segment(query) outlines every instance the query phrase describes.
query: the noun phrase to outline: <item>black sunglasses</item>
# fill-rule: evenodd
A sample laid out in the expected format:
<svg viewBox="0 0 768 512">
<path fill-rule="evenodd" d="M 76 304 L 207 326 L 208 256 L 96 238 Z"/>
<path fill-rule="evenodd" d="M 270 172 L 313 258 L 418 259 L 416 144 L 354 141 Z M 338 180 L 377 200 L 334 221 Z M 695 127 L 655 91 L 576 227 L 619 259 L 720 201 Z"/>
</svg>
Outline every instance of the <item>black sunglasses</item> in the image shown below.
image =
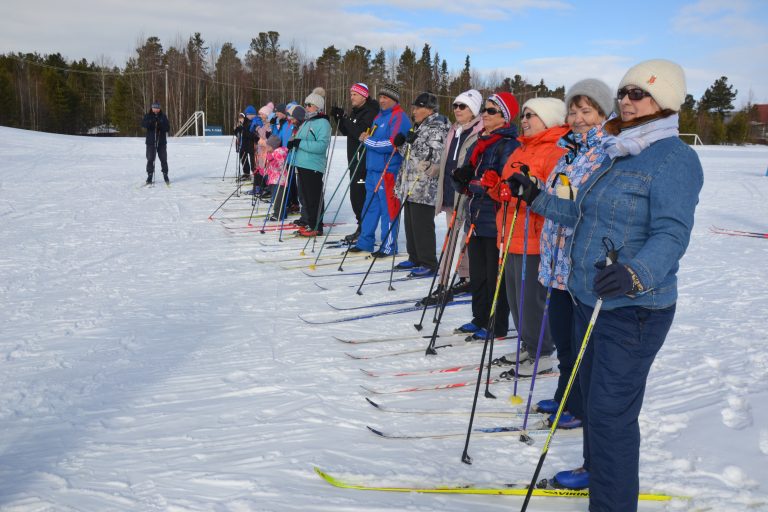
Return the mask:
<svg viewBox="0 0 768 512">
<path fill-rule="evenodd" d="M 651 94 L 639 88 L 624 88 L 617 91 L 617 98 L 620 102 L 624 97 L 624 96 L 628 96 L 630 100 L 635 101 L 641 100 L 645 97 L 650 97 Z"/>
<path fill-rule="evenodd" d="M 525 119 L 529 120 L 532 117 L 538 117 L 536 113 L 531 112 L 527 112 L 527 113 L 521 115 L 521 119 Z"/>
<path fill-rule="evenodd" d="M 456 109 L 461 110 L 465 110 L 467 107 L 468 109 L 467 105 L 459 103 L 454 103 L 452 106 L 452 107 L 455 111 Z"/>
<path fill-rule="evenodd" d="M 485 108 L 481 109 L 481 113 L 486 113 L 490 115 L 494 115 L 501 114 L 501 110 L 492 107 L 488 108 L 483 107 Z"/>
</svg>

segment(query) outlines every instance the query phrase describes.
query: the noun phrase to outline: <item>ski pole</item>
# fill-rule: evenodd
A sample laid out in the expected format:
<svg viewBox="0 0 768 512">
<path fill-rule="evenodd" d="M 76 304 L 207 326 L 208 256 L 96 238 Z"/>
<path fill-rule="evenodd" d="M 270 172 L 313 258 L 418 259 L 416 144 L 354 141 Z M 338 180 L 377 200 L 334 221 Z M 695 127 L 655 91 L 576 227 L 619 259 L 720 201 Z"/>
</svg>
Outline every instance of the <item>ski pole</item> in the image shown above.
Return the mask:
<svg viewBox="0 0 768 512">
<path fill-rule="evenodd" d="M 232 147 L 233 147 L 236 136 L 236 135 L 233 134 L 233 138 L 232 138 L 227 157 L 224 170 L 222 177 L 222 181 L 226 180 L 225 179 L 227 169 L 229 160 L 230 159 L 231 151 Z"/>
<path fill-rule="evenodd" d="M 536 378 L 542 345 L 548 319 L 551 293 L 555 280 L 555 269 L 559 251 L 560 242 L 563 235 L 564 228 L 559 226 L 557 232 L 550 271 L 551 273 L 547 288 L 544 308 L 537 345 L 537 350 L 534 362 L 533 372 L 529 389 L 528 399 L 522 429 L 526 430 Z M 552 183 L 552 188 L 556 185 L 558 177 L 564 185 L 569 186 L 569 181 L 567 177 L 564 173 L 558 173 Z M 522 399 L 514 394 L 509 400 L 514 404 L 518 404 L 522 403 Z M 519 377 L 516 371 L 515 376 L 515 383 L 516 385 Z M 532 442 L 528 436 L 524 442 L 528 443 Z"/>
<path fill-rule="evenodd" d="M 341 177 L 327 203 L 324 198 L 328 179 L 324 179 L 323 191 L 321 195 L 321 200 L 318 205 L 318 214 L 314 229 L 316 232 L 322 224 L 322 220 L 327 212 L 342 183 L 345 181 L 346 173 L 341 175 Z M 316 241 L 316 235 L 309 238 L 300 252 L 300 255 L 305 255 L 305 251 L 309 244 L 310 240 L 313 242 L 313 247 L 311 252 L 314 252 L 314 245 Z M 334 149 L 330 149 L 330 157 L 327 162 L 326 169 L 324 175 L 328 177 Z M 333 223 L 338 215 L 339 210 L 348 190 L 349 186 L 347 186 L 339 204 Z M 361 148 L 365 149 L 364 145 L 360 142 L 353 156 L 353 161 Z M 337 134 L 335 134 L 333 144 L 335 146 Z M 324 240 L 329 236 L 332 226 Z M 317 259 L 310 268 L 317 264 Z M 349 171 L 349 163 L 346 170 Z M 357 166 L 354 171 L 357 172 Z M 338 133 L 338 125 L 337 130 Z M 359 159 L 358 164 L 359 167 Z"/>
<path fill-rule="evenodd" d="M 239 189 L 239 186 L 236 186 L 235 189 L 221 204 L 209 215 L 208 220 L 213 220 L 213 215 L 221 209 L 228 201 L 231 198 L 236 194 Z"/>
<path fill-rule="evenodd" d="M 389 156 L 383 171 L 378 181 L 371 194 L 370 201 L 368 201 L 362 214 L 360 219 L 364 219 L 364 218 L 374 200 L 377 200 L 377 194 L 390 163 L 394 155 L 397 150 L 397 147 L 393 147 L 393 149 Z M 343 264 L 346 259 L 350 249 L 351 249 L 352 245 L 350 245 L 346 250 L 338 268 L 338 271 L 343 271 Z"/>
<path fill-rule="evenodd" d="M 455 208 L 451 217 L 438 261 L 437 266 L 439 270 L 443 264 L 443 260 L 449 244 L 449 240 L 455 240 L 458 230 L 456 227 L 456 223 L 458 212 Z M 425 301 L 421 317 L 418 324 L 413 324 L 417 331 L 421 331 L 423 328 L 423 322 L 427 309 L 428 303 Z M 437 271 L 431 282 L 427 297 L 431 297 L 438 275 Z M 463 205 L 463 200 L 466 196 L 462 194 L 458 202 Z M 450 268 L 450 263 L 449 261 L 445 267 Z M 452 253 L 449 257 L 453 257 Z"/>
<path fill-rule="evenodd" d="M 320 195 L 320 201 L 318 202 L 317 215 L 314 230 L 317 231 L 322 225 L 322 221 L 325 211 L 325 194 L 327 185 L 329 180 L 328 177 L 330 170 L 338 134 L 339 127 L 337 123 L 332 142 L 326 150 L 326 164 L 325 171 L 323 174 L 323 184 Z M 301 256 L 305 255 L 305 251 L 311 240 L 312 242 L 312 248 L 311 252 L 314 252 L 316 240 L 316 235 L 308 238 L 303 248 L 300 253 Z M 329 205 L 341 185 L 341 179 L 328 202 Z"/>
<path fill-rule="evenodd" d="M 399 208 L 397 213 L 390 223 L 387 232 L 383 237 L 381 247 L 383 247 L 386 241 L 390 236 L 395 227 L 399 225 L 399 219 L 407 201 L 413 191 L 420 180 L 420 176 L 418 174 L 416 178 L 407 193 Z M 372 261 L 359 286 L 356 292 L 357 295 L 363 295 L 361 290 L 377 258 L 373 257 Z M 395 255 L 393 251 L 393 263 Z"/>
<path fill-rule="evenodd" d="M 293 177 L 296 171 L 296 167 L 294 162 L 291 162 L 289 169 L 288 175 L 288 179 L 283 199 L 283 205 L 280 218 L 281 218 L 280 224 L 278 241 L 283 243 L 282 237 L 285 221 L 287 217 L 287 210 L 288 202 L 287 198 L 289 197 L 290 191 L 292 185 Z"/>
<path fill-rule="evenodd" d="M 314 270 L 319 259 L 324 249 L 324 247 L 332 231 L 337 219 L 344 201 L 359 170 L 361 162 L 367 149 L 364 144 L 360 142 L 351 159 L 346 169 L 348 172 L 351 161 L 356 161 L 355 169 L 353 171 L 348 184 L 340 200 L 330 226 L 326 233 L 315 261 L 310 265 L 310 269 Z M 321 218 L 325 216 L 333 198 L 333 194 L 331 198 L 327 203 L 328 205 L 321 214 Z M 373 134 L 378 126 L 373 124 L 372 129 L 367 129 L 365 133 Z M 343 180 L 347 175 L 342 175 Z"/>
<path fill-rule="evenodd" d="M 445 289 L 438 296 L 438 303 L 437 307 L 439 311 L 435 321 L 435 325 L 427 347 L 425 351 L 425 355 L 437 355 L 435 345 L 438 331 L 442 318 L 444 312 L 447 305 L 449 296 L 448 292 L 454 285 L 459 273 L 459 269 L 463 259 L 464 254 L 475 228 L 475 221 L 479 211 L 476 211 L 468 230 L 467 234 L 463 242 L 461 251 L 459 255 L 453 275 L 451 279 L 449 288 Z"/>
<path fill-rule="evenodd" d="M 527 490 L 526 496 L 520 512 L 525 512 L 531 497 L 551 443 L 553 437 L 556 430 L 567 400 L 576 377 L 595 324 L 603 303 L 603 298 L 598 298 L 588 324 L 578 353 L 561 401 L 551 426 L 530 484 Z M 608 251 L 606 258 L 606 264 L 609 265 L 617 261 L 617 251 L 613 248 Z"/>
<path fill-rule="evenodd" d="M 265 229 L 267 221 L 269 220 L 270 214 L 275 203 L 275 196 L 280 189 L 280 184 L 283 180 L 287 169 L 288 159 L 288 153 L 282 165 L 275 188 L 275 194 L 270 199 L 265 218 L 260 231 L 262 234 L 265 233 Z M 282 206 L 284 202 L 284 197 L 281 198 L 279 207 L 282 211 Z M 285 195 L 285 188 L 283 188 L 283 196 Z M 275 207 L 275 212 L 278 212 L 278 207 Z"/>
<path fill-rule="evenodd" d="M 487 331 L 481 356 L 480 365 L 478 369 L 478 376 L 475 389 L 464 448 L 461 459 L 464 464 L 471 464 L 471 458 L 468 454 L 468 449 L 478 398 L 480 385 L 482 380 L 482 375 L 485 363 L 485 358 L 490 343 L 491 346 L 494 337 L 493 330 L 495 323 L 496 308 L 498 301 L 498 296 L 504 275 L 503 270 L 498 272 L 494 294 L 492 301 Z M 515 209 L 511 223 L 510 229 L 503 247 L 503 253 L 499 267 L 503 269 L 505 265 L 510 245 L 515 229 L 521 201 L 518 196 L 516 203 Z M 489 356 L 489 372 L 491 361 Z"/>
<path fill-rule="evenodd" d="M 401 167 L 398 177 L 402 182 L 405 178 L 403 173 L 407 172 L 409 163 L 410 161 L 411 143 L 407 143 L 405 159 Z M 392 257 L 392 262 L 389 277 L 388 291 L 393 291 L 396 289 L 392 286 L 392 282 L 394 271 L 396 254 L 393 250 Z M 405 205 L 410 194 L 415 188 L 416 183 L 419 181 L 420 177 L 417 173 L 416 179 L 406 195 L 402 200 L 400 210 L 397 215 L 399 216 L 401 211 L 405 208 Z M 429 149 L 428 160 L 431 159 L 432 152 L 432 148 Z M 387 240 L 389 233 L 383 238 Z M 384 243 L 384 240 L 382 240 L 382 247 Z M 395 187 L 398 185 L 395 182 Z M 413 127 L 412 129 L 409 131 L 413 131 Z M 395 193 L 393 189 L 393 194 Z"/>
</svg>

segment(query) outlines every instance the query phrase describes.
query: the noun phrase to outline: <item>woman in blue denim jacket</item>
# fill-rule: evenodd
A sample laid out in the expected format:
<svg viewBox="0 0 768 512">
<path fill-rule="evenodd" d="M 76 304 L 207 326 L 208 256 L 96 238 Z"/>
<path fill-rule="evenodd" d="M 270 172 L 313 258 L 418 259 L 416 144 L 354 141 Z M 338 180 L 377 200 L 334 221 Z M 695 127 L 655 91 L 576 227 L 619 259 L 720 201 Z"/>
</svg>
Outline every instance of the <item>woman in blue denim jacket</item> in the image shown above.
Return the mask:
<svg viewBox="0 0 768 512">
<path fill-rule="evenodd" d="M 572 265 L 567 287 L 575 302 L 574 311 L 575 336 L 583 337 L 598 296 L 604 300 L 582 362 L 579 375 L 585 409 L 584 428 L 584 467 L 558 473 L 554 480 L 567 487 L 590 487 L 590 512 L 637 511 L 640 434 L 638 420 L 649 370 L 672 324 L 677 296 L 677 269 L 689 242 L 699 192 L 703 184 L 703 173 L 697 154 L 678 138 L 678 113 L 686 93 L 684 73 L 680 65 L 661 59 L 645 61 L 631 68 L 620 82 L 618 94 L 620 117 L 606 123 L 603 144 L 609 158 L 582 184 L 574 202 L 538 192 L 538 185 L 519 173 L 511 177 L 513 193 L 520 195 L 537 212 L 574 230 L 568 252 Z M 618 251 L 618 261 L 605 266 L 606 247 Z"/>
</svg>

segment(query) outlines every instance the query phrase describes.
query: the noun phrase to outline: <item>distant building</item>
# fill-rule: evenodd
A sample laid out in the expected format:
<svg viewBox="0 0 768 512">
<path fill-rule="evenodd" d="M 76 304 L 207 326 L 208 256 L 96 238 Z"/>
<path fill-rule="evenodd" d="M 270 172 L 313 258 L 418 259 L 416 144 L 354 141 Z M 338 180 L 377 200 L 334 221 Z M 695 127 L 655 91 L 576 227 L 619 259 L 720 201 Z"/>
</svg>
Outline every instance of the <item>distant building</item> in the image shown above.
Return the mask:
<svg viewBox="0 0 768 512">
<path fill-rule="evenodd" d="M 119 130 L 115 126 L 102 124 L 91 128 L 87 131 L 86 135 L 91 136 L 98 136 L 102 137 L 115 136 L 119 135 Z"/>
<path fill-rule="evenodd" d="M 756 114 L 754 119 L 750 121 L 750 133 L 749 140 L 754 143 L 768 144 L 768 104 L 759 104 L 754 106 Z"/>
</svg>

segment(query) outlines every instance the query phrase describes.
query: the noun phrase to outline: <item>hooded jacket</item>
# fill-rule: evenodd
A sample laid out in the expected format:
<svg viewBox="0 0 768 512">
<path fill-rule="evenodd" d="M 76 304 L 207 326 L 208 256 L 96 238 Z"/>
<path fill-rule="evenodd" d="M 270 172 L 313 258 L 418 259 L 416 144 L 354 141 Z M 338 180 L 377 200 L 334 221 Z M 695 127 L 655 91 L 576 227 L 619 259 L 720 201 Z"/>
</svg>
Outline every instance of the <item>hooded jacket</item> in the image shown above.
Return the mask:
<svg viewBox="0 0 768 512">
<path fill-rule="evenodd" d="M 402 161 L 402 157 L 395 149 L 393 142 L 394 136 L 398 133 L 406 134 L 411 129 L 411 122 L 398 103 L 390 109 L 381 110 L 372 123 L 377 126 L 372 135 L 365 140 L 366 152 L 366 169 L 368 173 L 381 173 L 387 166 L 387 171 L 393 175 L 397 174 Z"/>
<path fill-rule="evenodd" d="M 570 130 L 567 124 L 550 128 L 531 136 L 522 136 L 518 138 L 520 145 L 512 154 L 506 163 L 501 174 L 501 179 L 505 180 L 515 173 L 520 172 L 520 165 L 527 165 L 529 169 L 529 175 L 536 178 L 541 183 L 545 182 L 550 173 L 565 152 L 564 148 L 558 145 L 559 140 Z M 545 219 L 540 214 L 531 213 L 528 225 L 528 241 L 525 254 L 532 255 L 539 254 L 540 237 Z M 514 254 L 522 254 L 525 244 L 525 218 L 527 207 L 522 200 L 508 252 Z M 510 231 L 517 199 L 513 199 L 507 209 L 506 221 L 504 217 L 504 209 L 500 206 L 497 211 L 496 222 L 498 234 L 497 239 L 497 246 L 501 247 L 506 241 L 506 237 Z M 499 192 L 500 184 L 490 188 L 486 193 L 496 201 L 500 202 Z M 503 227 L 505 231 L 505 240 L 501 239 Z"/>
<path fill-rule="evenodd" d="M 438 177 L 440 169 L 439 165 L 449 127 L 448 119 L 434 111 L 415 128 L 416 138 L 409 150 L 406 144 L 399 151 L 406 159 L 403 168 L 398 175 L 395 187 L 395 191 L 402 201 L 427 205 L 434 205 L 437 193 Z"/>
</svg>

